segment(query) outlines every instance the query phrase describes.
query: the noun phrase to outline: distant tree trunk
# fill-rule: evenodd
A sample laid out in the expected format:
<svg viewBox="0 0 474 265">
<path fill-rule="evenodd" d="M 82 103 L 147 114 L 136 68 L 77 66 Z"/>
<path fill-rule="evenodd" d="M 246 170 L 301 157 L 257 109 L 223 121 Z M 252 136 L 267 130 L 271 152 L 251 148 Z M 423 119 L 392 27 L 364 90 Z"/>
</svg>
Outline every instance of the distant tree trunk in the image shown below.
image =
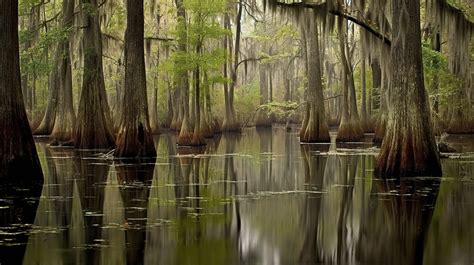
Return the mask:
<svg viewBox="0 0 474 265">
<path fill-rule="evenodd" d="M 268 65 L 263 64 L 259 64 L 259 70 L 260 98 L 260 105 L 264 105 L 268 103 L 269 103 L 269 98 L 268 75 Z M 271 127 L 271 122 L 267 109 L 263 108 L 264 109 L 259 109 L 257 115 L 256 113 L 255 123 L 256 127 Z"/>
<path fill-rule="evenodd" d="M 144 11 L 143 0 L 127 0 L 127 25 L 125 35 L 125 82 L 123 103 L 124 107 L 116 143 L 115 157 L 151 157 L 156 155 L 156 151 L 149 122 L 149 116 L 147 99 L 145 66 L 144 49 Z"/>
<path fill-rule="evenodd" d="M 31 130 L 29 125 L 22 94 L 19 55 L 18 30 L 18 0 L 2 0 L 0 3 L 0 47 L 0 72 L 2 75 L 0 82 L 0 180 L 9 180 L 22 181 L 27 179 L 36 180 L 42 180 L 42 172 Z"/>
<path fill-rule="evenodd" d="M 58 53 L 60 57 L 59 67 L 59 71 L 58 73 L 60 78 L 59 87 L 59 93 L 56 115 L 53 129 L 51 135 L 51 139 L 53 143 L 59 143 L 70 142 L 74 139 L 75 119 L 75 115 L 73 106 L 72 83 L 72 75 L 70 53 L 70 48 L 71 36 L 70 36 L 59 44 L 59 51 Z M 64 0 L 63 5 L 63 27 L 68 28 L 72 26 L 74 13 L 74 0 Z"/>
<path fill-rule="evenodd" d="M 189 86 L 188 71 L 183 71 L 178 74 L 177 81 L 177 87 L 180 91 L 181 100 L 180 104 L 182 108 L 181 110 L 182 114 L 182 118 L 179 137 L 178 136 L 177 144 L 181 146 L 190 146 L 192 143 L 194 129 L 191 123 L 189 113 L 190 113 L 189 104 Z M 186 27 L 186 12 L 183 4 L 183 0 L 175 0 L 177 8 L 178 23 L 182 24 L 178 27 Z M 187 40 L 186 36 L 180 36 L 178 40 L 178 51 L 186 53 L 187 49 Z M 186 28 L 183 28 L 181 31 L 186 32 Z"/>
<path fill-rule="evenodd" d="M 379 59 L 373 59 L 371 64 L 373 79 L 373 87 L 372 91 L 376 91 L 379 93 L 378 112 L 375 127 L 375 132 L 373 142 L 376 144 L 381 144 L 384 136 L 385 132 L 387 117 L 387 107 L 386 92 L 387 88 L 386 83 L 382 87 L 382 71 L 380 65 Z M 384 81 L 388 78 L 384 78 Z"/>
<path fill-rule="evenodd" d="M 152 134 L 158 134 L 160 130 L 159 127 L 160 127 L 158 117 L 157 103 L 158 99 L 158 77 L 153 77 L 153 83 L 151 100 L 150 113 L 150 126 Z"/>
<path fill-rule="evenodd" d="M 194 71 L 194 111 L 195 115 L 194 126 L 193 138 L 192 136 L 191 146 L 201 146 L 205 145 L 205 142 L 202 130 L 201 123 L 201 114 L 202 110 L 201 105 L 201 69 L 198 65 Z M 196 48 L 196 54 L 200 55 L 202 52 L 202 44 L 198 44 Z"/>
<path fill-rule="evenodd" d="M 60 85 L 60 79 L 59 66 L 61 59 L 60 54 L 63 52 L 60 46 L 58 46 L 55 54 L 52 69 L 49 80 L 48 98 L 46 110 L 42 120 L 39 126 L 34 130 L 33 134 L 38 135 L 50 135 L 54 126 L 56 115 L 59 95 Z M 26 81 L 25 86 L 28 82 L 26 77 Z"/>
<path fill-rule="evenodd" d="M 30 120 L 30 124 L 36 122 L 34 115 L 34 108 L 36 101 L 35 95 L 36 85 L 36 67 L 34 64 L 33 67 L 32 72 L 23 74 L 22 83 L 23 81 L 22 89 L 27 111 L 27 115 L 29 115 Z M 26 50 L 32 48 L 37 41 L 40 36 L 40 31 L 38 28 L 41 22 L 41 12 L 43 5 L 39 3 L 30 3 L 31 7 L 29 11 L 28 18 L 28 35 L 25 45 L 24 49 Z M 33 79 L 32 80 L 32 84 L 29 83 L 29 78 Z M 35 60 L 32 54 L 30 60 Z M 52 126 L 47 134 L 48 136 L 51 131 Z"/>
<path fill-rule="evenodd" d="M 415 176 L 438 176 L 442 174 L 439 156 L 432 128 L 429 104 L 424 84 L 421 48 L 420 13 L 420 0 L 392 0 L 392 16 L 395 20 L 393 24 L 392 33 L 391 60 L 392 66 L 391 73 L 391 85 L 389 89 L 388 112 L 387 128 L 378 159 L 375 172 L 377 176 L 384 177 Z"/>
<path fill-rule="evenodd" d="M 105 89 L 102 58 L 102 40 L 99 22 L 97 0 L 82 0 L 81 4 L 83 19 L 83 36 L 82 43 L 84 51 L 84 71 L 82 85 L 82 89 L 76 123 L 76 129 L 74 141 L 77 148 L 86 149 L 111 148 L 115 143 L 109 106 L 107 100 Z"/>
<path fill-rule="evenodd" d="M 362 47 L 361 50 L 362 55 L 361 56 L 361 92 L 362 96 L 361 101 L 361 121 L 364 131 L 367 131 L 368 129 L 367 109 L 367 105 L 366 104 L 367 98 L 366 93 L 367 95 L 366 82 L 366 64 L 365 47 Z"/>
<path fill-rule="evenodd" d="M 353 74 L 348 56 L 346 32 L 347 32 L 347 22 L 340 17 L 338 22 L 339 34 L 339 40 L 341 57 L 342 67 L 342 74 L 341 76 L 342 80 L 343 98 L 343 111 L 337 137 L 337 141 L 345 142 L 354 141 L 359 141 L 363 136 L 363 132 L 358 115 L 357 110 L 355 94 L 355 88 Z"/>
<path fill-rule="evenodd" d="M 123 75 L 124 77 L 122 59 L 118 59 L 118 66 L 116 69 L 116 74 L 118 78 L 116 80 L 115 85 L 116 93 L 114 101 L 113 114 L 112 112 L 113 118 L 113 126 L 114 132 L 117 132 L 120 124 L 121 117 L 123 106 L 122 102 L 123 96 Z"/>
<path fill-rule="evenodd" d="M 172 101 L 173 113 L 171 114 L 173 114 L 170 125 L 170 129 L 173 130 L 180 130 L 181 126 L 180 120 L 181 122 L 182 118 L 182 107 L 180 103 L 181 101 L 180 89 L 177 86 L 178 82 L 177 81 L 178 78 L 175 78 L 174 87 L 169 93 Z"/>
<path fill-rule="evenodd" d="M 166 119 L 163 124 L 163 126 L 166 128 L 170 128 L 171 130 L 171 125 L 175 116 L 176 107 L 174 106 L 173 93 L 172 89 L 173 89 L 168 79 L 168 73 L 167 75 L 167 101 L 168 111 Z"/>
<path fill-rule="evenodd" d="M 236 18 L 236 35 L 234 53 L 233 65 L 231 73 L 231 82 L 228 90 L 225 94 L 225 99 L 226 109 L 225 117 L 222 126 L 222 132 L 240 132 L 240 125 L 236 118 L 234 106 L 234 94 L 235 88 L 237 84 L 238 78 L 238 68 L 240 48 L 241 36 L 241 21 L 243 10 L 243 5 L 242 0 L 239 0 L 238 5 L 238 10 Z"/>
<path fill-rule="evenodd" d="M 201 109 L 200 125 L 199 125 L 203 136 L 206 138 L 212 138 L 214 135 L 213 130 L 211 124 L 212 124 L 211 99 L 210 89 L 209 85 L 209 81 L 207 72 L 203 72 L 203 80 L 204 78 L 203 84 L 205 84 L 205 86 L 201 94 L 204 94 L 202 95 L 203 101 L 203 105 Z"/>
<path fill-rule="evenodd" d="M 317 25 L 312 13 L 310 14 L 311 19 L 305 22 L 310 24 L 305 26 L 307 39 L 307 50 L 306 54 L 308 86 L 307 91 L 307 99 L 305 115 L 302 127 L 300 133 L 300 142 L 329 142 L 330 140 L 327 119 L 325 111 L 322 80 L 321 67 L 321 59 L 319 45 L 319 39 Z"/>
<path fill-rule="evenodd" d="M 374 124 L 372 122 L 373 120 L 373 116 L 372 118 L 373 112 L 372 108 L 373 102 L 373 89 L 370 89 L 368 93 L 367 108 L 367 114 L 369 121 L 370 119 L 370 124 Z M 373 128 L 372 129 L 373 131 Z"/>
<path fill-rule="evenodd" d="M 153 76 L 153 84 L 151 101 L 150 112 L 150 122 L 151 132 L 154 134 L 158 134 L 160 129 L 159 126 L 160 128 L 158 117 L 157 101 L 158 99 L 158 83 L 159 75 L 157 71 L 154 71 Z M 160 31 L 161 17 L 159 13 L 159 7 L 158 10 L 158 15 L 156 15 L 156 19 L 155 32 L 156 36 L 159 36 Z M 158 52 L 155 56 L 154 60 L 156 60 L 156 62 L 153 66 L 154 68 L 158 68 L 160 61 L 160 50 L 159 52 L 160 47 L 158 47 Z M 151 15 L 155 15 L 153 13 L 153 11 Z"/>
</svg>

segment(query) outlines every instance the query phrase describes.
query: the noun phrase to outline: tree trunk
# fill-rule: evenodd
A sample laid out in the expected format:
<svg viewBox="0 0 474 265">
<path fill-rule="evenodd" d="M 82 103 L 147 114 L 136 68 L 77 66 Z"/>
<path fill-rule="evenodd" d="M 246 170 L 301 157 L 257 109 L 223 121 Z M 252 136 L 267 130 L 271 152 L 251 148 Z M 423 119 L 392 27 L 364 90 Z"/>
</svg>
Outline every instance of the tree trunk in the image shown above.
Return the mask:
<svg viewBox="0 0 474 265">
<path fill-rule="evenodd" d="M 2 48 L 0 51 L 0 73 L 2 73 L 2 78 L 0 78 L 0 151 L 0 180 L 7 180 L 22 181 L 25 180 L 42 180 L 42 173 L 30 127 L 28 121 L 22 95 L 20 69 L 19 54 L 18 31 L 18 0 L 2 0 L 0 3 L 0 44 Z"/>
<path fill-rule="evenodd" d="M 243 11 L 243 7 L 242 0 L 239 0 L 238 5 L 238 10 L 236 20 L 236 35 L 234 53 L 233 65 L 231 73 L 231 81 L 228 92 L 226 90 L 225 97 L 226 111 L 224 120 L 222 126 L 222 132 L 240 132 L 240 125 L 236 118 L 235 114 L 234 103 L 234 91 L 237 84 L 238 78 L 238 68 L 241 37 L 241 20 Z M 226 15 L 228 20 L 230 20 L 227 13 Z M 230 28 L 230 21 L 229 22 L 229 30 Z"/>
<path fill-rule="evenodd" d="M 59 68 L 59 72 L 58 72 L 60 80 L 59 85 L 59 93 L 56 115 L 53 129 L 51 135 L 51 139 L 53 143 L 58 143 L 71 142 L 74 136 L 75 122 L 75 115 L 73 106 L 72 83 L 72 75 L 70 53 L 71 35 L 68 38 L 59 44 L 59 52 L 58 53 L 60 57 Z M 72 26 L 74 13 L 74 0 L 64 0 L 63 5 L 63 27 L 68 28 Z"/>
<path fill-rule="evenodd" d="M 321 60 L 319 46 L 319 39 L 317 26 L 312 14 L 309 16 L 311 17 L 310 21 L 305 22 L 310 24 L 305 27 L 307 39 L 307 54 L 306 58 L 307 64 L 307 75 L 308 81 L 307 98 L 305 118 L 300 133 L 300 142 L 329 142 L 330 140 L 328 125 L 326 118 L 324 102 L 322 79 L 320 66 Z"/>
<path fill-rule="evenodd" d="M 152 134 L 159 134 L 160 128 L 158 116 L 157 102 L 158 100 L 158 85 L 159 75 L 158 71 L 153 70 L 152 72 L 153 84 L 151 100 L 150 113 L 150 126 Z M 158 5 L 158 8 L 153 7 L 150 11 L 150 16 L 155 18 L 154 33 L 158 37 L 160 33 L 161 20 L 160 9 Z M 157 53 L 152 60 L 148 54 L 149 68 L 153 68 L 158 69 L 160 62 L 160 44 Z M 155 5 L 154 1 L 151 5 Z M 146 45 L 149 46 L 149 44 Z"/>
<path fill-rule="evenodd" d="M 182 110 L 181 112 L 182 107 L 180 103 L 181 96 L 180 94 L 180 90 L 177 86 L 170 91 L 169 92 L 172 102 L 173 111 L 170 125 L 170 129 L 178 131 L 181 127 L 180 119 L 182 115 Z M 177 83 L 179 82 L 174 82 L 175 85 L 179 84 Z"/>
<path fill-rule="evenodd" d="M 108 148 L 112 147 L 115 143 L 109 107 L 106 96 L 103 69 L 102 56 L 102 41 L 97 7 L 97 0 L 82 0 L 81 4 L 83 19 L 83 26 L 84 30 L 82 43 L 84 51 L 84 71 L 82 85 L 82 90 L 79 105 L 75 135 L 74 137 L 75 147 L 83 149 L 93 149 Z"/>
<path fill-rule="evenodd" d="M 343 101 L 343 111 L 337 137 L 337 142 L 344 142 L 359 141 L 363 136 L 363 132 L 358 115 L 357 110 L 355 94 L 355 88 L 354 81 L 347 49 L 346 50 L 347 40 L 346 36 L 347 28 L 347 22 L 340 17 L 338 22 L 339 32 L 339 44 L 341 56 L 342 70 L 341 79 L 342 77 Z"/>
<path fill-rule="evenodd" d="M 146 86 L 146 80 L 144 50 L 144 11 L 143 0 L 127 0 L 127 25 L 125 35 L 125 82 L 123 103 L 124 107 L 116 143 L 115 157 L 150 157 L 156 155 L 156 151 L 149 122 L 149 117 Z"/>
<path fill-rule="evenodd" d="M 421 48 L 420 13 L 420 0 L 392 0 L 392 16 L 395 20 L 393 24 L 392 33 L 391 61 L 392 65 L 391 74 L 391 85 L 389 89 L 388 112 L 387 128 L 378 159 L 375 174 L 381 177 L 422 176 L 442 176 L 440 161 L 431 122 L 429 104 L 424 84 Z"/>
<path fill-rule="evenodd" d="M 361 92 L 362 96 L 361 101 L 361 121 L 364 131 L 367 131 L 368 129 L 367 109 L 367 105 L 366 104 L 367 99 L 366 92 L 367 94 L 366 83 L 366 64 L 365 47 L 362 47 L 361 50 L 362 55 L 361 56 Z"/>
<path fill-rule="evenodd" d="M 207 72 L 204 72 L 203 77 L 204 81 L 203 82 L 205 85 L 204 90 L 202 91 L 204 95 L 202 96 L 203 100 L 203 105 L 201 109 L 200 126 L 201 131 L 204 138 L 211 138 L 215 135 L 214 134 L 211 124 L 212 124 L 212 119 L 211 104 L 212 104 L 210 91 L 208 75 Z"/>
<path fill-rule="evenodd" d="M 175 116 L 175 108 L 174 104 L 173 97 L 172 87 L 169 81 L 169 78 L 167 73 L 167 102 L 168 110 L 166 118 L 162 125 L 166 128 L 167 128 L 171 129 L 171 125 L 173 121 L 173 117 Z"/>
<path fill-rule="evenodd" d="M 59 95 L 60 85 L 60 73 L 59 67 L 61 59 L 60 54 L 63 52 L 60 44 L 56 49 L 55 59 L 54 60 L 49 80 L 48 101 L 45 113 L 41 122 L 39 126 L 34 130 L 33 134 L 38 135 L 50 135 L 54 126 L 56 115 Z M 26 77 L 26 79 L 25 85 L 29 84 Z"/>
<path fill-rule="evenodd" d="M 183 146 L 190 146 L 192 143 L 194 129 L 191 125 L 189 113 L 189 83 L 188 74 L 187 70 L 177 73 L 178 77 L 177 86 L 180 91 L 181 100 L 180 104 L 182 109 L 181 108 L 181 113 L 182 117 L 180 133 L 177 142 L 178 145 Z M 180 30 L 185 33 L 181 33 L 186 35 L 186 12 L 183 4 L 183 0 L 176 0 L 177 12 L 179 27 L 184 27 Z M 187 36 L 179 36 L 178 41 L 178 51 L 186 54 L 187 48 Z"/>
<path fill-rule="evenodd" d="M 376 144 L 381 144 L 385 133 L 387 117 L 387 104 L 386 93 L 387 88 L 385 78 L 384 79 L 384 86 L 382 86 L 382 72 L 379 61 L 378 59 L 373 59 L 371 64 L 373 77 L 373 87 L 372 91 L 377 91 L 379 95 L 378 109 L 378 113 L 376 122 L 375 127 L 375 132 L 373 142 Z"/>
<path fill-rule="evenodd" d="M 205 140 L 201 128 L 201 110 L 202 112 L 200 96 L 201 92 L 201 69 L 198 64 L 194 72 L 194 111 L 195 115 L 194 126 L 194 130 L 192 139 L 191 146 L 201 146 L 205 145 Z M 198 44 L 196 48 L 196 54 L 201 57 L 202 49 L 201 44 Z"/>
</svg>

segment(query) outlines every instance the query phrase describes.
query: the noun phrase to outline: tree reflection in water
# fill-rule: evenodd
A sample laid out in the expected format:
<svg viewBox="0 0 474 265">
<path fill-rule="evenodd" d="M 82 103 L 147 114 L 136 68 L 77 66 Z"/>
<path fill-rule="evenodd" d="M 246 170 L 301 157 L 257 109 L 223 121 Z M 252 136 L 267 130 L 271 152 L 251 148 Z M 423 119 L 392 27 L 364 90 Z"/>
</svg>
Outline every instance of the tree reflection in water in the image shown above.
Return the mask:
<svg viewBox="0 0 474 265">
<path fill-rule="evenodd" d="M 207 147 L 201 150 L 176 148 L 174 134 L 160 135 L 157 144 L 158 157 L 152 160 L 130 161 L 112 161 L 90 151 L 76 151 L 40 145 L 42 165 L 45 171 L 45 182 L 40 200 L 26 200 L 34 203 L 19 204 L 10 213 L 22 213 L 24 218 L 31 211 L 30 223 L 34 223 L 33 230 L 16 251 L 2 251 L 2 257 L 20 262 L 15 255 L 24 256 L 23 264 L 142 264 L 191 265 L 206 264 L 370 264 L 469 264 L 474 261 L 474 229 L 471 224 L 474 216 L 472 190 L 474 163 L 468 159 L 443 161 L 445 174 L 443 178 L 416 178 L 396 180 L 373 179 L 374 155 L 327 145 L 299 145 L 298 133 L 288 133 L 282 128 L 269 129 L 245 130 L 243 136 L 225 135 L 209 140 Z M 27 228 L 7 226 L 1 231 L 23 231 L 28 232 Z M 1 238 L 9 238 L 21 242 L 21 234 L 15 236 L 4 233 Z M 20 194 L 23 189 L 17 189 L 8 196 Z M 4 223 L 8 216 L 2 214 Z M 8 249 L 3 242 L 2 249 Z"/>
</svg>

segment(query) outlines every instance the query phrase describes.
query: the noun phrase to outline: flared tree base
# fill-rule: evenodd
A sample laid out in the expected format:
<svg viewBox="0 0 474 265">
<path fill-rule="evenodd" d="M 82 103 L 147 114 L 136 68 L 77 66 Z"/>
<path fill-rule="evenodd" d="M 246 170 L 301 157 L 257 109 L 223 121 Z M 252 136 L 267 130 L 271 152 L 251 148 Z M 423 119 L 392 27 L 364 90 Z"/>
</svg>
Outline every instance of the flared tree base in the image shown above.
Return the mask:
<svg viewBox="0 0 474 265">
<path fill-rule="evenodd" d="M 116 147 L 115 151 L 114 156 L 118 158 L 126 158 L 149 157 L 156 157 L 156 151 L 154 143 L 152 136 L 149 131 L 145 130 L 141 126 L 137 129 L 133 128 L 122 128 L 117 136 Z"/>
<path fill-rule="evenodd" d="M 204 146 L 206 145 L 205 140 L 202 134 L 198 135 L 194 135 L 196 134 L 192 132 L 185 133 L 187 132 L 181 132 L 177 140 L 177 145 L 179 146 L 186 147 L 184 146 L 193 147 L 199 147 Z"/>
<path fill-rule="evenodd" d="M 300 133 L 300 142 L 305 143 L 330 143 L 330 137 L 328 128 L 327 124 L 323 123 L 324 124 L 317 124 L 313 122 L 309 122 L 306 127 L 302 127 Z"/>
<path fill-rule="evenodd" d="M 182 122 L 180 122 L 176 120 L 174 121 L 172 121 L 169 127 L 170 130 L 179 131 L 180 131 L 182 126 Z"/>
<path fill-rule="evenodd" d="M 51 126 L 46 126 L 42 124 L 40 124 L 33 132 L 32 134 L 35 135 L 40 135 L 38 136 L 46 135 L 50 135 L 52 132 L 53 127 Z M 31 127 L 34 128 L 34 126 L 32 123 Z"/>
<path fill-rule="evenodd" d="M 426 132 L 401 132 L 393 130 L 387 133 L 382 146 L 381 151 L 377 159 L 377 164 L 375 170 L 375 176 L 383 178 L 403 177 L 422 176 L 442 176 L 442 170 L 436 144 L 423 134 Z"/>
<path fill-rule="evenodd" d="M 191 146 L 196 147 L 206 146 L 206 142 L 204 137 L 202 133 L 203 132 L 195 132 L 193 135 L 191 143 Z"/>
<path fill-rule="evenodd" d="M 341 125 L 338 131 L 336 142 L 356 142 L 362 140 L 364 136 L 364 134 L 361 123 L 359 122 L 352 122 L 350 123 L 346 123 Z"/>
<path fill-rule="evenodd" d="M 378 122 L 375 128 L 373 142 L 375 145 L 380 146 L 382 143 L 385 135 L 386 127 L 386 122 Z"/>
</svg>

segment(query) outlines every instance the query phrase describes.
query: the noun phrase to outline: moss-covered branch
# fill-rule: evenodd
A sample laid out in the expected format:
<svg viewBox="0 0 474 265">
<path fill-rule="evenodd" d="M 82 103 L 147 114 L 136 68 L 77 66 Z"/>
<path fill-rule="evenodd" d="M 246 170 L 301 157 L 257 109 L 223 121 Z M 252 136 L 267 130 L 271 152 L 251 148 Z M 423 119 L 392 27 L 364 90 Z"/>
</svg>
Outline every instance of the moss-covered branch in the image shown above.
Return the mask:
<svg viewBox="0 0 474 265">
<path fill-rule="evenodd" d="M 358 25 L 366 30 L 375 36 L 380 39 L 386 44 L 390 46 L 392 41 L 386 36 L 382 33 L 378 31 L 375 27 L 371 25 L 362 18 L 357 17 L 342 10 L 337 9 L 333 9 L 327 8 L 327 12 L 332 15 L 342 17 Z M 304 8 L 313 9 L 316 11 L 320 11 L 327 7 L 325 2 L 321 3 L 296 2 L 289 3 L 274 1 L 277 6 L 288 8 Z"/>
</svg>

